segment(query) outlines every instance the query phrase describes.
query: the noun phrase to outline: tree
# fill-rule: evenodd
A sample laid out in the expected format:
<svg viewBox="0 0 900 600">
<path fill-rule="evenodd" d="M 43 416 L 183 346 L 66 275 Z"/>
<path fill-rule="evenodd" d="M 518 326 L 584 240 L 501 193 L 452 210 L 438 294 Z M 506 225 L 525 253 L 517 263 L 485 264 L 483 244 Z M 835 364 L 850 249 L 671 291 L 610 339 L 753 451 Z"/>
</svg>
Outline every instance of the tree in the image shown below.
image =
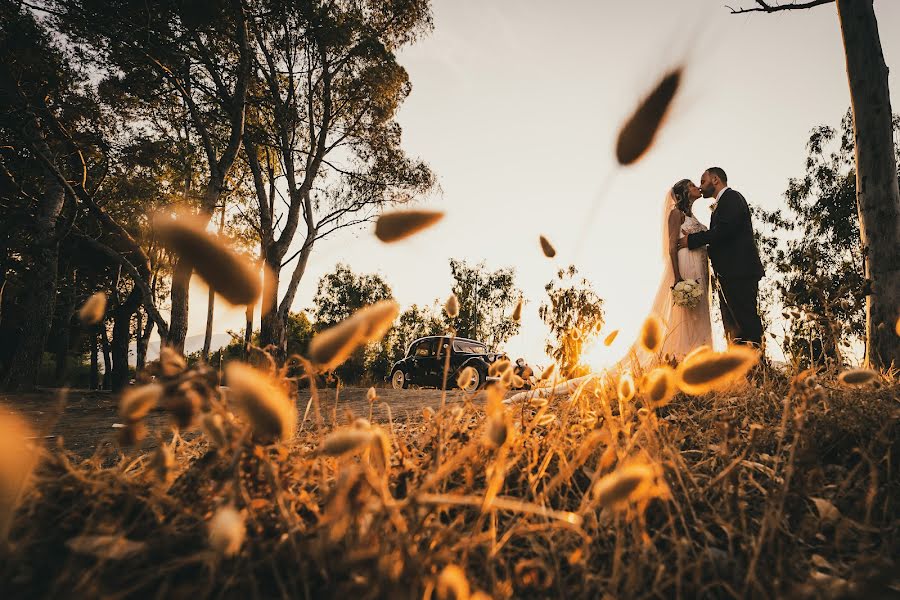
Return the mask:
<svg viewBox="0 0 900 600">
<path fill-rule="evenodd" d="M 813 128 L 807 147 L 809 153 L 804 177 L 790 180 L 785 196 L 790 214 L 785 215 L 781 209 L 770 212 L 758 211 L 759 216 L 773 227 L 775 234 L 763 242 L 764 255 L 778 273 L 777 290 L 789 327 L 786 349 L 802 368 L 828 361 L 843 362 L 843 348 L 865 340 L 865 296 L 864 265 L 856 202 L 856 181 L 852 116 L 848 111 L 838 130 L 827 125 Z M 894 130 L 900 134 L 900 117 L 894 116 Z M 900 145 L 894 145 L 895 154 L 900 160 Z"/>
<path fill-rule="evenodd" d="M 251 224 L 259 233 L 260 253 L 267 267 L 264 272 L 263 306 L 270 307 L 261 318 L 261 343 L 284 347 L 284 325 L 316 242 L 342 228 L 351 227 L 371 220 L 385 205 L 403 203 L 431 189 L 435 179 L 425 163 L 408 158 L 400 147 L 401 130 L 395 119 L 396 111 L 411 89 L 407 73 L 398 63 L 395 53 L 432 28 L 429 1 L 384 2 L 371 0 L 354 3 L 302 3 L 274 0 L 258 7 L 251 18 L 254 63 L 244 157 L 252 174 L 257 205 Z M 296 260 L 287 287 L 279 299 L 280 271 Z M 298 250 L 287 256 L 299 229 L 302 236 Z"/>
<path fill-rule="evenodd" d="M 450 259 L 451 275 L 454 281 L 452 291 L 459 300 L 459 315 L 452 320 L 444 313 L 444 320 L 455 328 L 457 336 L 471 338 L 485 343 L 492 349 L 496 349 L 519 332 L 520 324 L 512 319 L 511 315 L 517 303 L 522 297 L 522 292 L 515 285 L 515 269 L 510 267 L 488 271 L 483 261 L 473 266 L 464 261 Z"/>
<path fill-rule="evenodd" d="M 583 347 L 598 335 L 604 323 L 603 300 L 597 295 L 589 281 L 585 278 L 577 279 L 578 272 L 573 264 L 566 269 L 560 269 L 555 279 L 544 286 L 549 298 L 539 306 L 539 315 L 550 330 L 550 336 L 545 343 L 545 350 L 560 366 L 560 375 L 564 378 L 571 378 L 587 373 L 588 367 L 579 364 Z"/>
<path fill-rule="evenodd" d="M 748 12 L 772 12 L 810 8 L 836 1 L 844 46 L 852 109 L 856 174 L 856 199 L 865 278 L 863 289 L 866 299 L 866 362 L 874 366 L 900 365 L 900 338 L 894 332 L 900 298 L 900 237 L 900 191 L 897 174 L 897 158 L 894 152 L 892 114 L 888 81 L 888 69 L 885 63 L 872 0 L 814 0 L 773 6 L 762 0 L 756 0 L 756 6 L 732 11 L 737 14 Z"/>
<path fill-rule="evenodd" d="M 184 201 L 197 205 L 200 215 L 208 219 L 216 208 L 240 149 L 244 127 L 245 106 L 251 66 L 251 53 L 244 5 L 241 0 L 190 2 L 157 2 L 152 5 L 121 0 L 50 0 L 47 8 L 61 31 L 87 48 L 85 54 L 106 77 L 105 85 L 118 87 L 122 97 L 141 114 L 143 125 L 164 136 L 182 128 L 188 162 L 185 176 Z M 189 304 L 188 292 L 192 269 L 188 261 L 175 259 L 171 279 L 171 328 L 161 333 L 178 351 L 182 350 L 187 330 Z M 195 167 L 206 170 L 201 193 L 194 199 L 191 187 Z M 202 152 L 195 164 L 191 148 L 190 132 L 198 136 Z"/>
<path fill-rule="evenodd" d="M 313 313 L 315 318 L 314 329 L 320 331 L 332 326 L 349 317 L 359 309 L 382 300 L 392 299 L 392 292 L 387 283 L 377 274 L 355 274 L 347 265 L 339 263 L 333 272 L 320 277 L 313 301 L 314 306 Z M 338 377 L 345 382 L 358 382 L 370 368 L 368 359 L 382 351 L 372 348 L 385 346 L 385 339 L 358 349 L 352 356 L 334 371 Z"/>
</svg>

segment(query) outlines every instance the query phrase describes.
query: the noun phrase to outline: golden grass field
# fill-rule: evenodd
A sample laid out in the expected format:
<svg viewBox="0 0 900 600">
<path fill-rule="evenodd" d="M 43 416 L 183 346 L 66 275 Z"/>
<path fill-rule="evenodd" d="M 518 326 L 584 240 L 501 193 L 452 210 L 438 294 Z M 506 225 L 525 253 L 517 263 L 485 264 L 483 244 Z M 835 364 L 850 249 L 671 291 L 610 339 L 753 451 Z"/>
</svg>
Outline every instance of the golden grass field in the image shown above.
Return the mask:
<svg viewBox="0 0 900 600">
<path fill-rule="evenodd" d="M 204 368 L 189 370 L 159 372 L 152 405 L 134 389 L 121 401 L 117 421 L 150 426 L 144 449 L 101 443 L 91 449 L 50 438 L 30 479 L 17 500 L 0 569 L 0 596 L 7 598 L 108 597 L 372 598 L 561 597 L 571 598 L 896 597 L 898 549 L 897 450 L 900 385 L 888 374 L 854 387 L 828 374 L 789 376 L 766 370 L 716 391 L 693 396 L 681 393 L 654 405 L 646 381 L 622 386 L 609 378 L 562 397 L 501 404 L 505 390 L 490 388 L 470 397 L 461 392 L 376 390 L 374 398 L 363 390 L 321 391 L 294 393 L 289 404 L 264 406 L 291 387 L 254 399 L 252 386 L 279 386 L 273 370 L 234 375 L 229 396 L 210 386 Z M 110 442 L 109 423 L 94 435 Z"/>
</svg>

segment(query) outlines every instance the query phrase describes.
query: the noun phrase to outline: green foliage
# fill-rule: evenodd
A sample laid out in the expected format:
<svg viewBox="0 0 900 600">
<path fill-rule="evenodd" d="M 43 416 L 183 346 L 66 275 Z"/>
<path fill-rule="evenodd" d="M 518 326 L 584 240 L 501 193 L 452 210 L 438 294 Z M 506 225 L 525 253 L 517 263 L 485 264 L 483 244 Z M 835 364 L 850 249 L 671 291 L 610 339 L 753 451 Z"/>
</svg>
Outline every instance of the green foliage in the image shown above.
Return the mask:
<svg viewBox="0 0 900 600">
<path fill-rule="evenodd" d="M 432 307 L 420 307 L 414 304 L 401 313 L 396 323 L 386 335 L 387 342 L 386 347 L 390 352 L 385 371 L 390 368 L 391 364 L 404 357 L 409 346 L 415 339 L 427 336 L 446 334 L 446 327 L 441 317 Z"/>
<path fill-rule="evenodd" d="M 560 269 L 555 279 L 544 286 L 548 296 L 547 302 L 542 302 L 539 308 L 539 315 L 551 331 L 545 345 L 545 350 L 560 366 L 561 377 L 570 378 L 584 374 L 588 368 L 578 363 L 584 346 L 598 335 L 604 323 L 603 301 L 593 289 L 592 284 L 585 278 L 577 278 L 578 271 L 573 264 L 566 269 Z"/>
<path fill-rule="evenodd" d="M 351 316 L 355 311 L 379 301 L 393 298 L 391 289 L 381 276 L 376 274 L 355 274 L 348 265 L 339 263 L 333 272 L 321 277 L 313 300 L 315 321 L 314 330 L 319 331 L 328 328 Z M 359 349 L 346 361 L 335 370 L 335 374 L 346 383 L 362 382 L 367 375 L 378 380 L 378 374 L 386 371 L 389 365 L 385 366 L 391 351 L 388 345 L 389 336 Z"/>
<path fill-rule="evenodd" d="M 483 261 L 473 266 L 462 260 L 450 259 L 451 274 L 454 281 L 452 291 L 459 299 L 459 315 L 452 320 L 443 312 L 444 320 L 455 329 L 459 337 L 471 338 L 486 343 L 490 349 L 496 349 L 519 332 L 520 324 L 511 318 L 511 314 L 522 295 L 522 291 L 515 286 L 515 269 L 511 267 L 500 268 L 494 271 L 488 271 Z"/>
<path fill-rule="evenodd" d="M 755 214 L 771 227 L 772 234 L 758 234 L 764 260 L 775 275 L 775 301 L 782 306 L 787 329 L 784 349 L 788 357 L 804 368 L 833 361 L 842 362 L 848 350 L 863 343 L 865 336 L 865 298 L 866 290 L 856 197 L 855 148 L 851 115 L 848 110 L 838 129 L 823 125 L 812 130 L 807 146 L 806 171 L 802 177 L 791 179 L 785 194 L 786 208 L 769 212 L 756 209 Z M 894 132 L 900 132 L 900 118 L 894 117 Z M 900 145 L 894 148 L 900 158 Z"/>
</svg>

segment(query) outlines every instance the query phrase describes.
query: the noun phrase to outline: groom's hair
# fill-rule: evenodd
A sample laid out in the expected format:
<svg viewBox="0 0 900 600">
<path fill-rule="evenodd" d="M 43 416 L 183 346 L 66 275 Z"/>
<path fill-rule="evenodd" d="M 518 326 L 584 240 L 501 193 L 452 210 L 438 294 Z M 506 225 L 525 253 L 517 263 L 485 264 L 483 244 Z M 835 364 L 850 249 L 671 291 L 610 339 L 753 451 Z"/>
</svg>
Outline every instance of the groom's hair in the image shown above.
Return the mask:
<svg viewBox="0 0 900 600">
<path fill-rule="evenodd" d="M 710 175 L 714 175 L 718 177 L 723 183 L 727 184 L 727 177 L 726 173 L 722 168 L 714 166 L 707 169 L 707 171 Z"/>
</svg>

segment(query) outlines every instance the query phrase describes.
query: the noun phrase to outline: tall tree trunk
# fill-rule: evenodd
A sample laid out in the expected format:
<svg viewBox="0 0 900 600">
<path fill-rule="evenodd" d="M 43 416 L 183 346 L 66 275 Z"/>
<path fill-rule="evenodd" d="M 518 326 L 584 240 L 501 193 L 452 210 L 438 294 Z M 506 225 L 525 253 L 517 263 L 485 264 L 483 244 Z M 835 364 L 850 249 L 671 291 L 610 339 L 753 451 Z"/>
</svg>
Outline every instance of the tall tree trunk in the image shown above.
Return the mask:
<svg viewBox="0 0 900 600">
<path fill-rule="evenodd" d="M 252 341 L 253 327 L 253 314 L 256 306 L 252 304 L 247 306 L 245 312 L 244 346 L 243 344 L 244 357 L 247 357 L 247 349 Z"/>
<path fill-rule="evenodd" d="M 128 353 L 131 337 L 131 324 L 132 318 L 140 306 L 142 298 L 142 292 L 135 286 L 121 305 L 114 310 L 113 332 L 111 344 L 112 365 L 111 386 L 114 392 L 120 391 L 127 386 L 129 379 Z"/>
<path fill-rule="evenodd" d="M 286 319 L 282 319 L 278 309 L 278 291 L 280 275 L 280 258 L 270 255 L 266 257 L 267 268 L 264 269 L 263 278 L 263 289 L 260 301 L 262 307 L 261 316 L 259 344 L 262 348 L 272 344 L 282 356 L 286 350 Z"/>
<path fill-rule="evenodd" d="M 214 316 L 215 298 L 215 292 L 211 287 L 208 292 L 207 314 L 206 327 L 204 338 L 204 342 L 201 354 L 203 361 L 209 363 L 209 354 L 211 343 Z M 218 226 L 218 235 L 221 236 L 224 230 L 226 211 L 226 207 L 223 203 L 220 214 L 220 220 Z"/>
<path fill-rule="evenodd" d="M 32 267 L 23 278 L 24 297 L 22 303 L 19 345 L 10 364 L 6 385 L 10 390 L 30 390 L 36 386 L 43 355 L 52 322 L 56 300 L 58 260 L 58 241 L 54 239 L 57 220 L 63 207 L 65 195 L 62 185 L 46 167 L 44 171 L 45 190 L 38 208 L 32 258 Z"/>
<path fill-rule="evenodd" d="M 856 183 L 861 238 L 865 260 L 865 276 L 870 286 L 866 307 L 867 362 L 875 367 L 900 366 L 900 340 L 894 331 L 900 308 L 900 197 L 893 141 L 892 115 L 888 82 L 888 70 L 884 59 L 872 0 L 836 0 L 845 50 L 847 71 L 851 96 L 855 139 Z"/>
<path fill-rule="evenodd" d="M 99 362 L 98 358 L 99 335 L 97 329 L 95 328 L 91 335 L 90 362 L 90 390 L 96 390 L 99 388 Z"/>
<path fill-rule="evenodd" d="M 183 259 L 177 259 L 173 269 L 170 297 L 171 303 L 171 313 L 168 339 L 164 341 L 166 345 L 171 346 L 179 352 L 183 354 L 188 325 L 190 279 L 193 271 L 192 265 Z"/>
<path fill-rule="evenodd" d="M 64 385 L 68 370 L 68 364 L 71 342 L 72 320 L 75 307 L 75 273 L 67 273 L 59 298 L 55 328 L 56 332 L 54 341 L 55 347 L 55 374 L 54 378 L 55 384 L 60 386 Z"/>
<path fill-rule="evenodd" d="M 205 330 L 204 339 L 201 355 L 203 361 L 208 363 L 211 343 L 214 316 L 215 296 L 215 292 L 210 288 L 208 293 L 207 312 L 206 326 Z"/>
<path fill-rule="evenodd" d="M 111 383 L 112 361 L 110 351 L 110 343 L 105 321 L 102 321 L 99 326 L 100 328 L 100 334 L 101 346 L 103 354 L 104 368 L 102 383 L 102 389 L 106 390 L 111 389 Z"/>
<path fill-rule="evenodd" d="M 136 370 L 139 371 L 143 369 L 146 365 L 146 360 L 149 343 L 155 324 L 152 319 L 148 319 L 141 329 L 139 326 L 140 335 L 139 333 L 136 343 Z"/>
</svg>

